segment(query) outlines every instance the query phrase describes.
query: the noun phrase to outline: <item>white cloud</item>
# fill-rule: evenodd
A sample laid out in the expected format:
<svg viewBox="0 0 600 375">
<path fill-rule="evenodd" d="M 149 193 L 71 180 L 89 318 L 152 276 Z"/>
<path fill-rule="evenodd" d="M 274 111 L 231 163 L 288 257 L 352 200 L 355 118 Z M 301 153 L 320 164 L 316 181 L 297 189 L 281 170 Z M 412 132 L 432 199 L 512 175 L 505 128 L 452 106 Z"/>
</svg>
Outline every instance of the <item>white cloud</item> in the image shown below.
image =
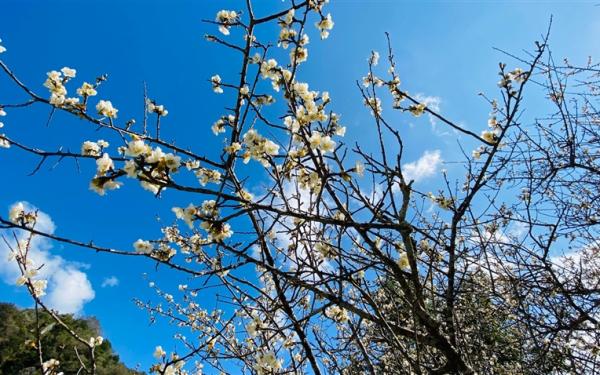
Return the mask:
<svg viewBox="0 0 600 375">
<path fill-rule="evenodd" d="M 119 285 L 119 279 L 115 276 L 110 276 L 112 277 L 105 278 L 102 283 L 101 286 L 102 288 L 109 287 L 114 287 Z"/>
<path fill-rule="evenodd" d="M 405 164 L 402 167 L 404 177 L 407 182 L 411 180 L 418 182 L 434 175 L 437 171 L 442 161 L 440 150 L 436 150 L 432 151 L 425 151 L 424 153 L 417 161 Z"/>
<path fill-rule="evenodd" d="M 49 239 L 39 236 L 33 236 L 31 243 L 28 257 L 37 266 L 43 265 L 39 272 L 39 278 L 48 279 L 47 295 L 43 299 L 48 306 L 62 313 L 81 314 L 84 304 L 95 298 L 95 293 L 87 276 L 88 275 L 80 270 L 85 267 L 79 263 L 67 261 L 60 256 L 51 254 L 52 244 Z M 10 246 L 6 244 L 4 240 L 0 240 L 0 278 L 8 284 L 14 285 L 16 279 L 21 275 L 16 260 L 9 259 L 10 247 L 15 247 L 14 232 L 19 240 L 28 237 L 24 231 L 1 230 L 0 237 L 4 237 Z M 35 229 L 45 233 L 53 234 L 56 227 L 50 216 L 39 210 Z M 22 202 L 26 211 L 35 211 L 37 208 L 26 202 Z"/>
</svg>

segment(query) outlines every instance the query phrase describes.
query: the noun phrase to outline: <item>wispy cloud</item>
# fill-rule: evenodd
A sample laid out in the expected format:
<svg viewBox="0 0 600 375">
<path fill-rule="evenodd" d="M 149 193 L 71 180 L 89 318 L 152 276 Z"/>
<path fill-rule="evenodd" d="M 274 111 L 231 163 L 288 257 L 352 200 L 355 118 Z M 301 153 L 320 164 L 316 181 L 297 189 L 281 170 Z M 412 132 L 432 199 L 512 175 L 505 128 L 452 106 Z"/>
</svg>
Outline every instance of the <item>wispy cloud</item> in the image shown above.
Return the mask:
<svg viewBox="0 0 600 375">
<path fill-rule="evenodd" d="M 111 276 L 104 279 L 101 285 L 102 288 L 109 287 L 115 287 L 119 285 L 119 279 L 115 276 Z"/>
<path fill-rule="evenodd" d="M 413 180 L 419 182 L 436 174 L 442 162 L 441 151 L 437 150 L 431 151 L 427 150 L 418 160 L 410 163 L 404 164 L 402 168 L 404 178 L 408 181 Z"/>
<path fill-rule="evenodd" d="M 85 272 L 80 270 L 85 267 L 78 263 L 68 261 L 60 256 L 51 253 L 52 245 L 51 241 L 41 236 L 34 236 L 30 244 L 29 259 L 33 261 L 35 265 L 43 265 L 39 272 L 39 277 L 48 280 L 47 295 L 42 298 L 50 307 L 62 313 L 81 314 L 84 304 L 95 298 L 95 292 Z M 27 234 L 23 231 L 1 230 L 0 236 L 6 239 L 8 245 L 1 239 L 0 244 L 0 278 L 8 284 L 14 284 L 16 279 L 21 275 L 17 263 L 14 259 L 9 259 L 10 247 L 15 248 L 14 231 L 18 240 L 26 238 Z M 38 210 L 36 229 L 42 232 L 53 234 L 56 227 L 50 216 L 43 212 Z M 35 211 L 37 208 L 26 202 L 21 202 L 27 211 Z"/>
</svg>

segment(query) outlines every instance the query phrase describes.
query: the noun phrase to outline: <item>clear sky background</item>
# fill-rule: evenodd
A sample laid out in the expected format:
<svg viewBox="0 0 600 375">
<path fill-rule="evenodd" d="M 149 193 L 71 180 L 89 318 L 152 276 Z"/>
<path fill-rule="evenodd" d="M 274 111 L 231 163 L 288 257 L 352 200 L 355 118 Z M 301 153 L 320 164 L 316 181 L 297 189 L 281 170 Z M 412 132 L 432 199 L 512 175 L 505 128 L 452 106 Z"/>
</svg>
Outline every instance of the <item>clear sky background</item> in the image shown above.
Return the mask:
<svg viewBox="0 0 600 375">
<path fill-rule="evenodd" d="M 382 53 L 381 72 L 385 71 L 384 59 L 386 30 L 391 36 L 404 89 L 438 102 L 442 114 L 478 132 L 486 127 L 489 108 L 477 94 L 482 91 L 493 97 L 497 96 L 498 61 L 505 61 L 511 69 L 520 65 L 492 47 L 523 55 L 546 30 L 552 14 L 554 19 L 550 42 L 556 60 L 569 57 L 574 64 L 584 64 L 589 56 L 600 57 L 600 7 L 593 1 L 371 1 L 332 0 L 326 11 L 332 13 L 335 26 L 329 39 L 321 42 L 315 29 L 310 28 L 309 61 L 303 65 L 300 79 L 309 82 L 312 89 L 330 91 L 334 110 L 341 114 L 348 143 L 358 141 L 367 148 L 374 146 L 374 129 L 355 84 L 367 71 L 366 60 L 372 49 Z M 213 19 L 218 9 L 243 9 L 242 2 L 217 0 L 173 1 L 135 1 L 121 0 L 65 1 L 1 0 L 0 5 L 0 37 L 8 51 L 0 56 L 26 84 L 45 96 L 45 72 L 67 66 L 77 69 L 78 77 L 73 86 L 107 72 L 110 80 L 101 88 L 98 98 L 110 99 L 119 110 L 119 119 L 142 118 L 143 82 L 147 83 L 150 96 L 168 108 L 169 114 L 163 123 L 162 134 L 184 146 L 214 154 L 222 146 L 209 129 L 222 112 L 228 95 L 213 95 L 208 79 L 217 72 L 225 80 L 234 78 L 240 57 L 203 40 L 204 33 L 217 33 L 215 26 L 203 24 L 201 19 Z M 48 163 L 35 175 L 27 176 L 38 161 L 14 148 L 0 151 L 0 209 L 5 211 L 16 201 L 27 201 L 49 215 L 58 235 L 128 249 L 137 238 L 158 238 L 161 223 L 174 221 L 169 207 L 187 205 L 190 199 L 169 191 L 159 200 L 132 182 L 102 198 L 87 188 L 95 167 L 82 164 L 80 173 L 70 160 L 51 169 L 53 162 Z M 154 295 L 147 286 L 150 279 L 171 290 L 187 280 L 141 259 L 112 257 L 62 245 L 45 243 L 46 255 L 63 279 L 55 279 L 62 289 L 57 291 L 56 301 L 67 310 L 98 317 L 104 332 L 126 364 L 147 370 L 155 344 L 169 348 L 170 327 L 160 323 L 150 330 L 148 315 L 132 304 L 134 296 L 146 300 Z M 59 114 L 46 129 L 47 107 L 38 106 L 32 109 L 7 111 L 4 132 L 18 140 L 50 150 L 62 145 L 77 151 L 83 141 L 110 137 L 81 122 Z M 406 162 L 416 161 L 427 151 L 439 150 L 444 161 L 459 160 L 456 135 L 425 117 L 415 120 L 405 116 L 390 117 L 406 137 Z M 9 266 L 0 258 L 0 299 L 26 307 L 32 304 L 24 289 L 16 287 Z M 2 76 L 0 80 L 0 103 L 17 103 L 25 97 Z M 255 0 L 259 12 L 285 7 L 289 2 L 277 0 Z M 527 97 L 526 107 L 534 112 L 545 105 L 543 97 Z M 435 186 L 435 173 L 419 182 L 425 188 Z M 440 164 L 435 167 L 453 169 L 452 164 Z M 75 277 L 80 283 L 68 283 Z"/>
</svg>

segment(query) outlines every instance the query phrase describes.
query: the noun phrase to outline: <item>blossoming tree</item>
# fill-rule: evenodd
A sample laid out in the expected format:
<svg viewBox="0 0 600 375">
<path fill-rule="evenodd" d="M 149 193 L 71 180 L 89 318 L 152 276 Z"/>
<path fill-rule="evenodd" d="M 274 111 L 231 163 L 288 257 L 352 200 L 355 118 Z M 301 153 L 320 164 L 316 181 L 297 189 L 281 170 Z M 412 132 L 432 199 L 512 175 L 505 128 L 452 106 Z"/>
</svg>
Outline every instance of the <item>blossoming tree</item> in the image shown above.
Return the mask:
<svg viewBox="0 0 600 375">
<path fill-rule="evenodd" d="M 205 38 L 239 54 L 239 77 L 210 77 L 213 93 L 234 92 L 235 99 L 211 127 L 214 134 L 224 146 L 219 156 L 204 155 L 187 144 L 176 144 L 160 137 L 161 122 L 169 110 L 147 96 L 143 121 L 122 121 L 117 104 L 101 97 L 105 76 L 75 85 L 77 70 L 67 67 L 47 73 L 45 94 L 26 84 L 0 59 L 0 68 L 28 98 L 19 104 L 0 104 L 0 115 L 39 103 L 100 128 L 106 140 L 82 140 L 80 152 L 47 151 L 12 136 L 9 123 L 0 144 L 39 156 L 41 165 L 51 159 L 76 159 L 85 165 L 96 165 L 90 188 L 107 199 L 122 185 L 135 183 L 156 196 L 175 190 L 187 193 L 189 199 L 171 210 L 179 222 L 165 227 L 155 238 L 137 239 L 128 250 L 47 233 L 36 229 L 36 213 L 16 204 L 0 222 L 3 227 L 64 242 L 97 252 L 147 258 L 195 278 L 194 285 L 182 285 L 176 297 L 153 285 L 161 303 L 138 302 L 139 306 L 178 325 L 184 350 L 169 353 L 159 345 L 154 353 L 157 362 L 150 370 L 162 374 L 199 374 L 208 367 L 223 373 L 368 373 L 372 374 L 453 373 L 582 373 L 599 371 L 597 318 L 600 305 L 598 263 L 600 117 L 594 107 L 597 68 L 554 64 L 547 46 L 547 35 L 513 71 L 500 64 L 499 100 L 488 99 L 491 113 L 486 130 L 474 132 L 446 118 L 402 89 L 391 46 L 385 54 L 387 74 L 376 74 L 380 53 L 373 52 L 366 67 L 367 73 L 359 87 L 380 144 L 377 155 L 343 143 L 345 129 L 327 91 L 298 80 L 298 72 L 307 59 L 310 34 L 326 39 L 335 25 L 324 0 L 293 1 L 288 9 L 268 15 L 256 15 L 250 0 L 241 3 L 243 11 L 221 10 L 212 22 L 218 32 Z M 479 146 L 463 155 L 464 176 L 443 176 L 445 188 L 436 193 L 418 191 L 403 172 L 403 139 L 398 129 L 386 119 L 381 97 L 390 95 L 393 109 L 409 116 L 431 115 Z M 90 349 L 81 360 L 83 372 L 95 374 L 94 349 L 103 339 L 79 337 L 41 300 L 47 283 L 37 275 L 40 266 L 28 260 L 29 242 L 26 238 L 10 247 L 23 275 L 16 282 L 27 287 L 38 307 L 49 311 L 59 324 Z M 532 82 L 543 88 L 556 110 L 531 124 L 521 123 L 523 94 Z M 196 296 L 207 282 L 218 286 L 219 297 L 230 307 L 211 311 Z M 43 374 L 57 374 L 61 365 L 38 350 Z M 256 37 L 257 30 L 275 22 L 280 33 L 265 41 Z M 285 62 L 272 57 L 274 49 L 290 51 Z M 586 83 L 569 90 L 573 75 Z M 276 102 L 284 103 L 276 115 L 269 109 Z M 256 185 L 264 186 L 260 194 L 250 194 Z M 424 209 L 424 202 L 433 202 L 433 210 Z M 259 168 L 267 178 L 252 172 Z"/>
</svg>

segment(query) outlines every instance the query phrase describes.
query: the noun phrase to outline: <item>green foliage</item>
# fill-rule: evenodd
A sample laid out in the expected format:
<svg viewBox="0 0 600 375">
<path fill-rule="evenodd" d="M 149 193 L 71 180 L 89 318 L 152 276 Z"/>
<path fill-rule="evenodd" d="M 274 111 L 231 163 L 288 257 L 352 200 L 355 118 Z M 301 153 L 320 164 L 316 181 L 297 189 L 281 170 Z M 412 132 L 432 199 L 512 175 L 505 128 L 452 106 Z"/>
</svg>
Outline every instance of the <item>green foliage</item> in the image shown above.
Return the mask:
<svg viewBox="0 0 600 375">
<path fill-rule="evenodd" d="M 12 304 L 0 303 L 0 375 L 21 375 L 39 373 L 39 364 L 38 353 L 36 349 L 36 315 L 33 309 L 19 309 Z M 76 340 L 65 330 L 54 322 L 51 316 L 41 310 L 38 315 L 40 331 L 42 335 L 41 344 L 45 361 L 51 358 L 61 361 L 59 370 L 66 374 L 76 374 L 80 367 L 80 362 L 77 356 L 77 351 L 85 365 L 89 366 L 89 359 L 87 348 Z M 96 347 L 95 354 L 98 375 L 134 375 L 143 373 L 129 369 L 119 361 L 119 356 L 114 353 L 109 341 L 105 339 L 102 345 Z M 59 317 L 82 338 L 96 337 L 100 334 L 99 323 L 95 318 L 81 319 L 66 314 Z"/>
</svg>

